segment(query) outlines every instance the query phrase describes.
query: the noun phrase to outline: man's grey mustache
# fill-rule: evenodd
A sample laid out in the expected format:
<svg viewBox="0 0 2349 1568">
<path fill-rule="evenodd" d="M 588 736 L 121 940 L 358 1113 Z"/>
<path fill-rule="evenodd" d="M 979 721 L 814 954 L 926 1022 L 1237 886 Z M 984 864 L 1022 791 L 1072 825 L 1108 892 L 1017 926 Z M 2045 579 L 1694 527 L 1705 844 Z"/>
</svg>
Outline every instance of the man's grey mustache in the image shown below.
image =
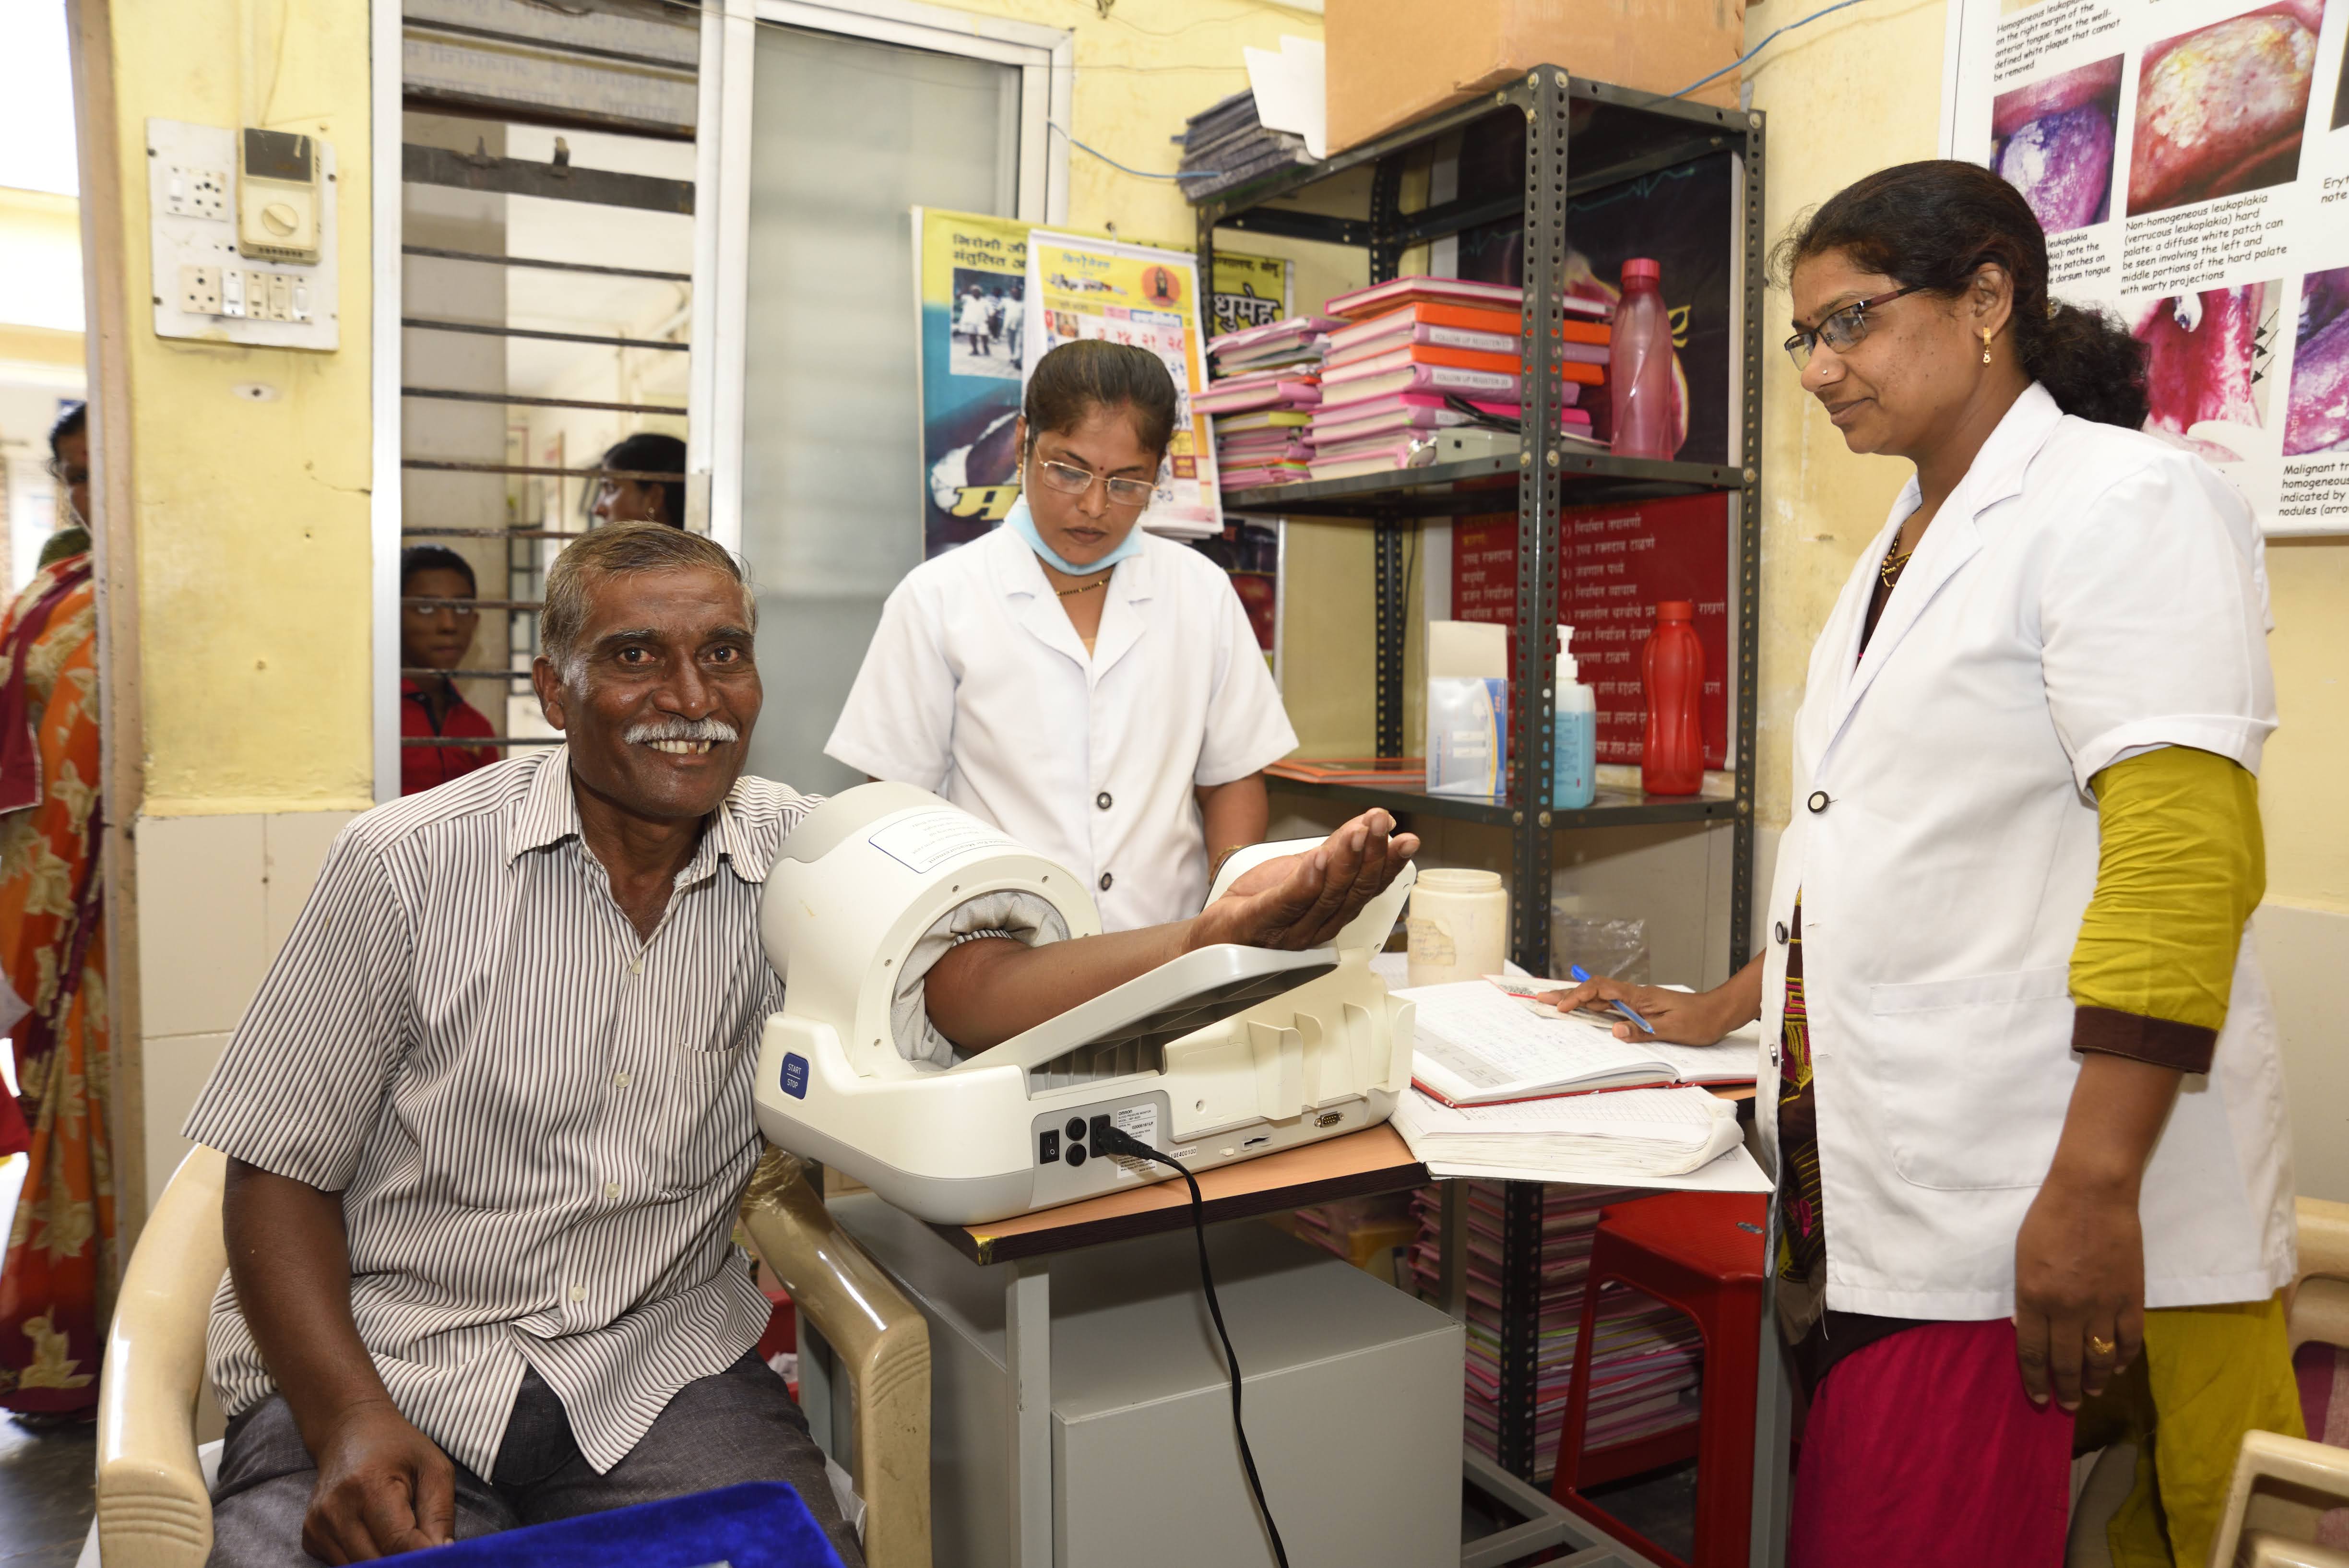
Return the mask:
<svg viewBox="0 0 2349 1568">
<path fill-rule="evenodd" d="M 639 723 L 629 728 L 622 737 L 626 743 L 647 743 L 663 741 L 702 742 L 729 744 L 740 738 L 737 730 L 728 722 L 715 718 L 694 721 L 673 718 L 657 722 Z"/>
</svg>

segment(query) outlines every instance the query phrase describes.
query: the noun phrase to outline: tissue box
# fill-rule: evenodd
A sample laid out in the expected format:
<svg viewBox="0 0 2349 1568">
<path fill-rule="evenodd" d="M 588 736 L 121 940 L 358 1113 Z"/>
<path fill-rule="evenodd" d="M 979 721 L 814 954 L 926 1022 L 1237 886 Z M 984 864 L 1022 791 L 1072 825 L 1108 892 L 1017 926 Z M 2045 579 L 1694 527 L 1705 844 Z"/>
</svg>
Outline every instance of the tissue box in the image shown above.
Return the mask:
<svg viewBox="0 0 2349 1568">
<path fill-rule="evenodd" d="M 1744 0 L 1326 0 L 1328 148 L 1333 153 L 1472 98 L 1485 94 L 1542 65 L 1555 65 L 1577 77 L 1667 94 L 1735 61 L 1743 51 Z M 1733 70 L 1689 95 L 1690 101 L 1733 109 L 1738 104 L 1738 75 Z"/>
</svg>

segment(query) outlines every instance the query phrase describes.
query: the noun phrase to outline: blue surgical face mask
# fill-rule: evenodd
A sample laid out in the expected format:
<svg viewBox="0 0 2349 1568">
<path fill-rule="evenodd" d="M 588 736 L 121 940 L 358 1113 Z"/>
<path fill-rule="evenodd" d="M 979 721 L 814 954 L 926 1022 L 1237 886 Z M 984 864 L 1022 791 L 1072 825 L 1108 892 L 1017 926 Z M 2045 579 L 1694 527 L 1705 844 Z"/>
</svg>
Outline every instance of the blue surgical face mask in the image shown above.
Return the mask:
<svg viewBox="0 0 2349 1568">
<path fill-rule="evenodd" d="M 1040 535 L 1024 493 L 1016 500 L 1006 517 L 1005 524 L 1019 535 L 1042 561 L 1069 576 L 1092 576 L 1112 569 L 1119 563 L 1139 554 L 1143 547 L 1143 530 L 1137 522 L 1116 546 L 1096 561 L 1082 565 L 1070 563 L 1051 548 Z"/>
</svg>

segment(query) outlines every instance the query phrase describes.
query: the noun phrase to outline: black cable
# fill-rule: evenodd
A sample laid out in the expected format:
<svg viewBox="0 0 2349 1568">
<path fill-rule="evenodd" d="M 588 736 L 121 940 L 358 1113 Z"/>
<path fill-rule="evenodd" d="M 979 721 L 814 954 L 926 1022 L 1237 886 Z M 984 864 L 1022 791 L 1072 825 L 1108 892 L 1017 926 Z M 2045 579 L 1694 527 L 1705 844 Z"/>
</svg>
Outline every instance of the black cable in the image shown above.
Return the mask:
<svg viewBox="0 0 2349 1568">
<path fill-rule="evenodd" d="M 1467 416 L 1467 422 L 1473 426 L 1504 431 L 1507 433 L 1521 433 L 1522 428 L 1520 420 L 1490 413 L 1478 408 L 1465 397 L 1454 393 L 1445 396 L 1446 409 Z"/>
<path fill-rule="evenodd" d="M 1220 1308 L 1207 1253 L 1204 1220 L 1204 1200 L 1195 1179 L 1184 1164 L 1132 1137 L 1123 1129 L 1096 1123 L 1093 1137 L 1094 1154 L 1133 1157 L 1169 1166 L 1182 1175 L 1189 1189 L 1203 1289 L 1227 1366 L 1235 1433 L 1245 1472 L 1279 1568 L 1289 1568 L 1284 1544 L 1268 1504 L 1242 1420 L 1242 1377 Z"/>
</svg>

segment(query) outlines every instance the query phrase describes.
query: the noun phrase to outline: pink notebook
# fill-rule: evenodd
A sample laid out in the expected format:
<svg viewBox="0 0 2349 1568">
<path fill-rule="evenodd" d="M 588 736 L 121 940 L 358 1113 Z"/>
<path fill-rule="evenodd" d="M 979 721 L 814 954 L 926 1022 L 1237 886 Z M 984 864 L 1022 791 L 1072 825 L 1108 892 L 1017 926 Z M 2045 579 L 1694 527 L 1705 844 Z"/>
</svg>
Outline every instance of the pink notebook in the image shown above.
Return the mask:
<svg viewBox="0 0 2349 1568">
<path fill-rule="evenodd" d="M 1345 321 L 1333 317 L 1299 317 L 1226 334 L 1209 340 L 1206 347 L 1209 356 L 1224 355 L 1285 343 L 1301 343 L 1344 327 Z"/>
<path fill-rule="evenodd" d="M 1266 379 L 1234 387 L 1214 386 L 1193 400 L 1194 411 L 1210 415 L 1273 408 L 1309 408 L 1320 402 L 1320 388 L 1311 379 Z"/>
<path fill-rule="evenodd" d="M 1402 276 L 1330 298 L 1324 306 L 1327 314 L 1354 321 L 1403 306 L 1422 302 L 1454 304 L 1521 309 L 1522 292 L 1516 286 L 1422 275 Z"/>
<path fill-rule="evenodd" d="M 1317 481 L 1351 477 L 1362 474 L 1402 470 L 1429 462 L 1429 455 L 1424 449 L 1415 449 L 1413 443 L 1405 441 L 1370 450 L 1361 450 L 1344 458 L 1317 458 L 1310 465 L 1311 477 Z"/>
<path fill-rule="evenodd" d="M 1319 401 L 1325 407 L 1359 402 L 1400 392 L 1426 391 L 1495 394 L 1516 400 L 1519 389 L 1519 378 L 1515 374 L 1441 367 L 1417 366 L 1363 377 L 1328 386 Z"/>
</svg>

